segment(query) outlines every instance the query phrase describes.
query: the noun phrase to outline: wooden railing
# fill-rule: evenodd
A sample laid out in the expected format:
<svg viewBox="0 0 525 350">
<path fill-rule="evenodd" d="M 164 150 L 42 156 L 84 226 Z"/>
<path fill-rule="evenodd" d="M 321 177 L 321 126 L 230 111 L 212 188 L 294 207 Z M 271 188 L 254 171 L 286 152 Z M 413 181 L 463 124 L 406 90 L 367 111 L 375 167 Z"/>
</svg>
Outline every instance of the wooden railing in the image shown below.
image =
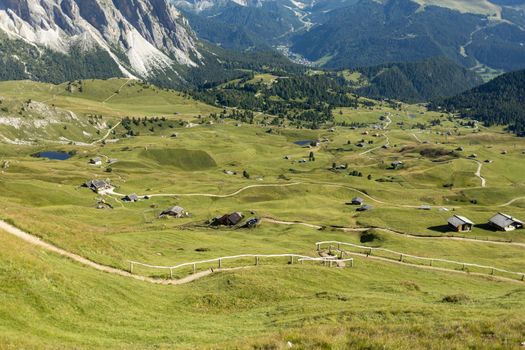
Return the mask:
<svg viewBox="0 0 525 350">
<path fill-rule="evenodd" d="M 345 253 L 350 254 L 354 253 L 343 249 L 340 247 L 349 247 L 362 250 L 359 254 L 363 255 L 372 256 L 372 252 L 382 252 L 390 254 L 388 255 L 376 255 L 382 258 L 404 262 L 408 264 L 421 265 L 407 260 L 408 259 L 414 260 L 422 262 L 427 266 L 436 267 L 436 263 L 441 263 L 461 267 L 461 270 L 466 271 L 467 267 L 481 269 L 482 273 L 489 275 L 493 275 L 497 272 L 509 275 L 522 281 L 525 281 L 525 272 L 520 272 L 510 271 L 496 267 L 477 264 L 450 260 L 446 259 L 422 257 L 395 251 L 390 249 L 369 247 L 350 243 L 335 241 L 325 241 L 323 242 L 317 242 L 316 247 L 317 251 L 321 251 L 325 245 L 330 250 L 335 250 L 341 253 L 341 257 L 343 257 Z"/>
<path fill-rule="evenodd" d="M 227 260 L 236 260 L 248 258 L 253 258 L 255 266 L 259 265 L 261 259 L 276 258 L 289 258 L 289 263 L 293 265 L 295 261 L 302 263 L 306 261 L 321 262 L 325 265 L 332 266 L 332 264 L 339 262 L 349 262 L 351 267 L 353 267 L 353 258 L 339 259 L 335 257 L 311 257 L 302 255 L 294 254 L 242 254 L 244 255 L 228 256 L 205 260 L 184 263 L 173 266 L 164 266 L 152 265 L 134 261 L 129 261 L 130 265 L 130 272 L 133 273 L 135 266 L 142 266 L 147 268 L 163 270 L 169 270 L 170 278 L 173 278 L 173 274 L 175 270 L 185 267 L 192 267 L 194 273 L 196 273 L 199 265 L 215 263 L 218 269 L 222 269 L 224 266 L 223 262 Z"/>
</svg>

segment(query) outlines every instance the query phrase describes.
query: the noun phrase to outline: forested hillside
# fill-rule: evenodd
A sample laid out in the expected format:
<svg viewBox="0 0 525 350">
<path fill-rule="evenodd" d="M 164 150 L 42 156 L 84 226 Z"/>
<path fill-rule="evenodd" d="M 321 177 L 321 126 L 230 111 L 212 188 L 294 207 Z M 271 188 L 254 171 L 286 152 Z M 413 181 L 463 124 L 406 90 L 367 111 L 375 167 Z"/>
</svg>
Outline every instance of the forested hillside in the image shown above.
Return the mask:
<svg viewBox="0 0 525 350">
<path fill-rule="evenodd" d="M 439 57 L 413 63 L 404 63 L 381 65 L 373 67 L 359 69 L 359 71 L 369 79 L 369 83 L 365 87 L 358 89 L 358 93 L 373 98 L 388 98 L 402 100 L 412 102 L 418 102 L 427 101 L 438 98 L 450 97 L 481 84 L 482 80 L 474 73 L 457 65 L 448 59 L 443 57 Z"/>
<path fill-rule="evenodd" d="M 525 68 L 525 48 L 522 44 L 525 40 L 525 32 L 522 25 L 515 25 L 513 21 L 521 24 L 523 11 L 510 8 L 503 8 L 504 21 L 489 20 L 485 15 L 466 13 L 444 7 L 430 6 L 421 7 L 418 3 L 408 0 L 393 0 L 383 1 L 361 0 L 352 5 L 327 13 L 324 22 L 305 32 L 299 34 L 293 38 L 292 50 L 303 55 L 310 60 L 331 68 L 352 68 L 399 62 L 412 62 L 436 56 L 444 56 L 466 67 L 473 67 L 479 64 L 507 71 Z"/>
<path fill-rule="evenodd" d="M 40 49 L 21 40 L 7 40 L 0 33 L 0 80 L 16 80 L 29 79 L 48 82 L 61 83 L 65 81 L 92 78 L 101 78 L 122 77 L 123 75 L 118 66 L 108 53 L 100 49 L 95 49 L 92 51 L 86 51 L 79 48 L 73 47 L 68 55 L 50 50 L 46 49 Z"/>
<path fill-rule="evenodd" d="M 483 85 L 461 94 L 455 97 L 433 103 L 434 108 L 442 108 L 448 111 L 459 112 L 462 116 L 475 119 L 481 121 L 487 125 L 508 125 L 510 130 L 520 136 L 525 136 L 525 70 L 521 70 L 503 75 Z"/>
</svg>

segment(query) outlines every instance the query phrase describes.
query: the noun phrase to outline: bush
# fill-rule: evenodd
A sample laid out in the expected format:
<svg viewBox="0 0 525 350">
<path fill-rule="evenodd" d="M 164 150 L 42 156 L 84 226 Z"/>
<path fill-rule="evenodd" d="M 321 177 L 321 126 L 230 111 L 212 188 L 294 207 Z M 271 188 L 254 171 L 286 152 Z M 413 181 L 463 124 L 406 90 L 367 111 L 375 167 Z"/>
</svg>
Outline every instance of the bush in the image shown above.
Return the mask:
<svg viewBox="0 0 525 350">
<path fill-rule="evenodd" d="M 463 294 L 455 294 L 453 295 L 448 295 L 444 297 L 443 296 L 442 302 L 445 303 L 462 304 L 467 302 L 471 299 L 467 296 Z"/>
<path fill-rule="evenodd" d="M 362 232 L 360 236 L 360 242 L 363 243 L 368 243 L 378 241 L 382 241 L 383 239 L 383 237 L 378 233 L 374 231 L 364 231 L 366 232 Z"/>
</svg>

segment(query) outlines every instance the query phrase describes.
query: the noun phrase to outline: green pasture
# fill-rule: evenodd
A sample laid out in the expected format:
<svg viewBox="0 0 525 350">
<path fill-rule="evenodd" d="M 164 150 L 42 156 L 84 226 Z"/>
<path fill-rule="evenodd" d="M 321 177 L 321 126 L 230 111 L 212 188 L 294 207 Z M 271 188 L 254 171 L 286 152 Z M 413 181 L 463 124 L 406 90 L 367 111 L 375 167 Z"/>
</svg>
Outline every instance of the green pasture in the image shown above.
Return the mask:
<svg viewBox="0 0 525 350">
<path fill-rule="evenodd" d="M 32 134 L 39 142 L 2 143 L 0 150 L 0 218 L 48 242 L 99 263 L 128 270 L 130 260 L 159 265 L 171 265 L 231 255 L 293 253 L 316 256 L 315 242 L 333 240 L 384 248 L 419 256 L 492 266 L 525 273 L 524 246 L 485 242 L 489 240 L 525 243 L 525 231 L 499 232 L 486 225 L 490 217 L 501 210 L 525 221 L 525 141 L 497 128 L 470 128 L 462 125 L 462 120 L 426 110 L 423 106 L 402 105 L 399 110 L 379 104 L 371 108 L 333 110 L 338 126 L 312 130 L 262 125 L 239 125 L 230 119 L 204 123 L 214 108 L 187 98 L 183 94 L 121 79 L 105 81 L 85 81 L 72 86 L 19 82 L 0 82 L 0 94 L 9 108 L 20 108 L 29 98 L 75 112 L 79 120 L 65 120 L 43 131 L 21 130 L 0 123 L 0 135 L 19 140 Z M 158 286 L 98 272 L 47 252 L 0 232 L 0 348 L 126 348 L 206 348 L 283 349 L 289 341 L 298 349 L 395 348 L 516 348 L 525 332 L 522 314 L 524 285 L 460 273 L 424 269 L 357 257 L 354 268 L 336 269 L 310 263 L 289 265 L 286 259 L 265 261 L 260 266 L 218 273 L 183 286 Z M 319 225 L 322 229 L 265 222 L 255 229 L 213 228 L 205 223 L 212 218 L 238 210 L 251 217 Z M 134 126 L 137 136 L 125 137 L 126 129 L 119 125 L 104 143 L 86 144 L 101 137 L 124 116 L 165 118 Z M 455 214 L 466 216 L 476 223 L 473 232 L 456 234 L 446 226 L 448 218 Z M 90 179 L 108 179 L 115 187 L 114 194 L 102 195 L 80 186 Z M 41 160 L 30 155 L 43 151 L 70 151 L 73 157 L 65 161 Z M 189 211 L 189 217 L 180 219 L 159 218 L 160 212 L 177 204 Z M 374 208 L 363 213 L 349 203 L 355 197 L 361 197 Z M 167 273 L 137 267 L 134 273 L 167 278 Z M 134 203 L 123 202 L 120 196 L 133 193 L 150 198 Z M 252 260 L 226 262 L 226 268 L 253 264 Z M 336 228 L 376 228 L 367 233 L 342 231 Z M 386 122 L 379 117 L 388 115 L 392 123 L 384 129 L 372 127 Z M 450 236 L 473 238 L 478 241 L 446 240 Z M 299 145 L 298 141 L 320 141 L 319 146 Z M 89 165 L 92 157 L 101 157 L 103 165 Z M 175 278 L 191 274 L 190 268 L 176 272 Z M 96 209 L 101 200 L 114 209 Z M 486 187 L 476 174 L 479 163 Z M 74 144 L 59 137 L 86 142 Z M 404 164 L 398 168 L 391 167 L 396 160 Z M 420 205 L 430 205 L 432 210 L 420 210 Z M 195 123 L 185 128 L 180 120 Z M 271 76 L 255 77 L 270 82 Z"/>
</svg>

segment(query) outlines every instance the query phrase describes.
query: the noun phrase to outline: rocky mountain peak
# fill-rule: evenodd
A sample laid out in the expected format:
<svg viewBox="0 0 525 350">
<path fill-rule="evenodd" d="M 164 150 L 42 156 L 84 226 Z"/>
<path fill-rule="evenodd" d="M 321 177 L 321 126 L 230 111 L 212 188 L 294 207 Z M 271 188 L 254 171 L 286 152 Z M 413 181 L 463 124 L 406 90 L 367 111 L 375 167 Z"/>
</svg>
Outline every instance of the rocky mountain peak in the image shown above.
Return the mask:
<svg viewBox="0 0 525 350">
<path fill-rule="evenodd" d="M 171 68 L 175 65 L 196 66 L 200 64 L 201 56 L 195 45 L 196 39 L 186 20 L 181 15 L 174 5 L 164 0 L 0 0 L 0 28 L 10 39 L 20 39 L 35 46 L 48 48 L 67 54 L 72 46 L 79 46 L 85 50 L 94 47 L 100 48 L 107 52 L 119 66 L 124 75 L 131 76 L 148 77 L 151 73 Z"/>
</svg>

